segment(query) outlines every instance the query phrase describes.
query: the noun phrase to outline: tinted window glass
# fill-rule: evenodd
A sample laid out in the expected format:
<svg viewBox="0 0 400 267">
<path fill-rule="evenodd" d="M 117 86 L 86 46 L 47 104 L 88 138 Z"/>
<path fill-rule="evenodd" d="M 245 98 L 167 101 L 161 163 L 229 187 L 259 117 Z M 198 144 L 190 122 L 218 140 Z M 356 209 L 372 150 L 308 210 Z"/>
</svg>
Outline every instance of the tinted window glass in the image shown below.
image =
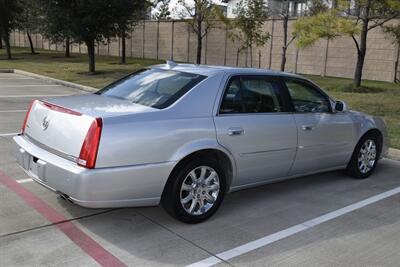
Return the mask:
<svg viewBox="0 0 400 267">
<path fill-rule="evenodd" d="M 229 82 L 223 97 L 220 110 L 220 113 L 266 113 L 282 111 L 283 105 L 279 93 L 278 84 L 265 78 L 259 77 L 234 77 Z"/>
<path fill-rule="evenodd" d="M 205 78 L 204 76 L 169 70 L 153 69 L 149 69 L 147 70 L 142 70 L 132 74 L 118 81 L 113 83 L 97 92 L 97 94 L 128 100 L 134 103 L 161 109 L 167 107 L 173 103 L 198 83 Z"/>
<path fill-rule="evenodd" d="M 240 113 L 245 112 L 244 107 L 242 100 L 242 95 L 240 89 L 240 78 L 238 77 L 234 77 L 236 78 L 231 79 L 225 91 L 223 100 L 221 104 L 220 113 Z"/>
<path fill-rule="evenodd" d="M 306 84 L 292 80 L 286 80 L 285 82 L 288 89 L 296 112 L 310 112 L 317 113 L 326 112 L 330 112 L 330 104 L 326 97 L 319 92 L 319 91 L 312 87 Z"/>
</svg>

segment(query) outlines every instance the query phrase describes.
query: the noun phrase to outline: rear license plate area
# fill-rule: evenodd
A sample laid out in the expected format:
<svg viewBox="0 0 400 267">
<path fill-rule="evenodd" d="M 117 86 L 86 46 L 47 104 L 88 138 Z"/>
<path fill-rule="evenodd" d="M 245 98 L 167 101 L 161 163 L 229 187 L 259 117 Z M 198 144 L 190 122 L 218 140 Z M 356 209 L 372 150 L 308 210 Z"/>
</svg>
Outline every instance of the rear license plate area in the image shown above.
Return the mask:
<svg viewBox="0 0 400 267">
<path fill-rule="evenodd" d="M 45 174 L 46 162 L 36 157 L 32 156 L 31 155 L 31 160 L 29 165 L 29 169 L 28 172 L 35 177 L 36 177 L 42 181 L 44 182 L 48 182 L 47 181 Z"/>
<path fill-rule="evenodd" d="M 26 152 L 24 149 L 20 148 L 18 151 L 17 158 L 18 162 L 23 169 L 31 175 L 31 176 L 40 180 L 43 182 L 47 182 L 46 175 L 46 162 Z"/>
<path fill-rule="evenodd" d="M 33 177 L 38 179 L 44 182 L 48 182 L 47 181 L 45 177 L 45 172 L 46 162 L 43 161 L 38 158 L 33 156 L 26 153 L 23 158 L 24 158 L 23 164 L 21 164 L 24 169 Z"/>
</svg>

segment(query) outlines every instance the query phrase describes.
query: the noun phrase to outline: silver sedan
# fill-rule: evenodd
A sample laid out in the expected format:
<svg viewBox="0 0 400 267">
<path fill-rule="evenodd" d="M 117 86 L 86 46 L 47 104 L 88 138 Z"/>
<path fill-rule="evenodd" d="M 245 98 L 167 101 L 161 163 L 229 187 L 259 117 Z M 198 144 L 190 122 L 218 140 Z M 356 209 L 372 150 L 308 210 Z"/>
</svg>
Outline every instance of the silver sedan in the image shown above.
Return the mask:
<svg viewBox="0 0 400 267">
<path fill-rule="evenodd" d="M 388 142 L 386 126 L 382 119 L 348 110 L 344 102 L 334 100 L 312 82 L 300 76 L 291 74 L 257 69 L 191 65 L 169 62 L 164 65 L 152 66 L 129 75 L 92 94 L 35 100 L 28 111 L 20 134 L 14 137 L 17 162 L 35 181 L 79 205 L 92 208 L 146 206 L 162 204 L 170 214 L 185 222 L 196 223 L 205 220 L 214 214 L 219 207 L 226 193 L 294 177 L 344 168 L 351 177 L 366 178 L 373 172 L 379 159 L 387 154 Z"/>
</svg>

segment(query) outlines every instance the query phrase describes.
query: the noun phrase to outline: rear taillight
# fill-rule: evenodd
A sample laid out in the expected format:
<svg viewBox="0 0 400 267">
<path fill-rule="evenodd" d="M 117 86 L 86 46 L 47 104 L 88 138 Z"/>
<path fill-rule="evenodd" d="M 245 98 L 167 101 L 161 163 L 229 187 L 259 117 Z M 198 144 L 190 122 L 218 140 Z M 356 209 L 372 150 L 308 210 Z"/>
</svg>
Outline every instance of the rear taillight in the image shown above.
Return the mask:
<svg viewBox="0 0 400 267">
<path fill-rule="evenodd" d="M 33 100 L 31 103 L 27 112 L 24 120 L 23 123 L 21 130 L 21 134 L 24 134 L 28 118 L 31 110 L 33 106 L 36 101 L 37 100 Z"/>
<path fill-rule="evenodd" d="M 100 118 L 96 118 L 92 123 L 87 133 L 81 149 L 78 161 L 78 165 L 83 167 L 90 168 L 90 169 L 95 167 L 98 149 L 101 135 L 102 127 L 102 119 Z"/>
</svg>

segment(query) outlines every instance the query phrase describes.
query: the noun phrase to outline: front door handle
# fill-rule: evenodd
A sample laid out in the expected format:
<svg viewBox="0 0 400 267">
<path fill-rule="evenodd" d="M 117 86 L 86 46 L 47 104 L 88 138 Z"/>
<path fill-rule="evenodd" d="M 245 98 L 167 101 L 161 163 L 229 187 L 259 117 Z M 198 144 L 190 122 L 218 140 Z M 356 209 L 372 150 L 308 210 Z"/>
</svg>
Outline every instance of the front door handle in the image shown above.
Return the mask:
<svg viewBox="0 0 400 267">
<path fill-rule="evenodd" d="M 241 135 L 245 133 L 244 132 L 243 128 L 237 127 L 233 127 L 235 128 L 229 128 L 228 131 L 228 135 L 231 136 Z"/>
<path fill-rule="evenodd" d="M 310 131 L 314 129 L 314 126 L 310 125 L 303 125 L 302 128 L 303 131 Z"/>
</svg>

